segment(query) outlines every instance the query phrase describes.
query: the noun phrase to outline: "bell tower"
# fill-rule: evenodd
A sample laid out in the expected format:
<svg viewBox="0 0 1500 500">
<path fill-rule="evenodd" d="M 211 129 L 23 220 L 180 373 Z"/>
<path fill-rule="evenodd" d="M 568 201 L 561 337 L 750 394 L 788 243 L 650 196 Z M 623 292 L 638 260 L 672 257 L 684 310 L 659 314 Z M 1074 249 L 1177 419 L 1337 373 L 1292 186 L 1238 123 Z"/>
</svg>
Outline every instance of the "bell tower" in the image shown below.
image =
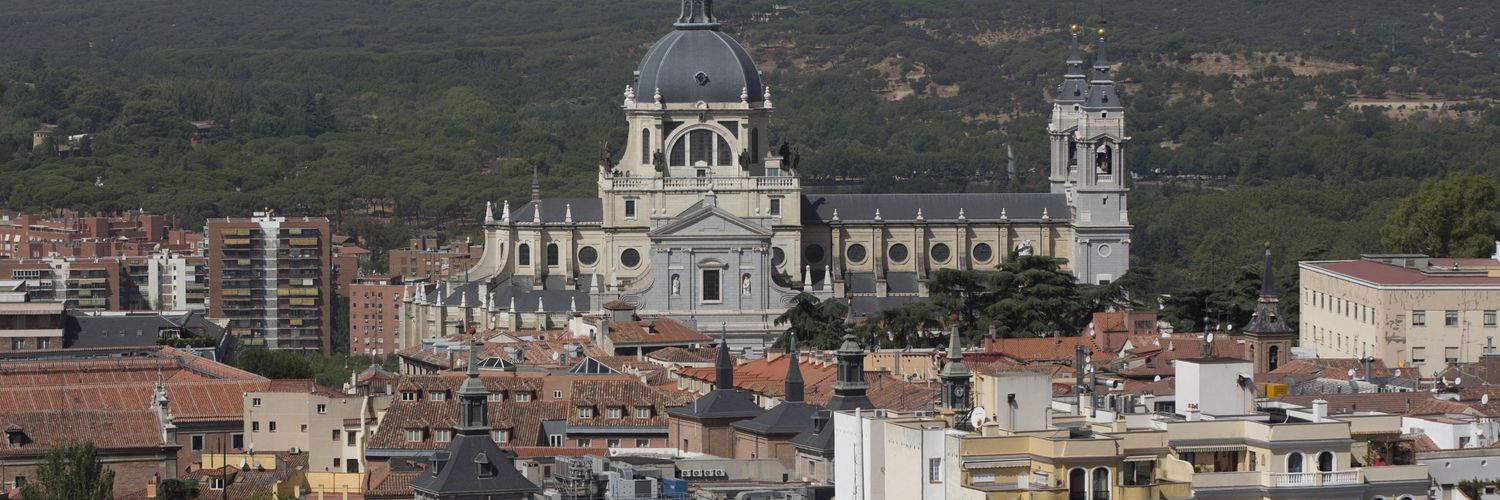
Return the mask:
<svg viewBox="0 0 1500 500">
<path fill-rule="evenodd" d="M 970 385 L 971 375 L 966 366 L 962 361 L 961 335 L 956 325 L 951 330 L 946 363 L 939 375 L 941 382 L 941 399 L 940 408 L 945 417 L 951 418 L 956 415 L 968 412 L 972 407 L 970 397 Z"/>
<path fill-rule="evenodd" d="M 1070 185 L 1070 181 L 1076 178 L 1078 161 L 1078 146 L 1075 135 L 1084 102 L 1087 85 L 1087 77 L 1079 47 L 1079 26 L 1075 24 L 1070 27 L 1072 38 L 1064 79 L 1059 85 L 1053 98 L 1053 108 L 1048 128 L 1051 145 L 1049 180 L 1051 193 L 1064 193 Z"/>
<path fill-rule="evenodd" d="M 1295 330 L 1286 323 L 1279 312 L 1279 295 L 1276 290 L 1273 271 L 1270 245 L 1267 241 L 1264 257 L 1264 266 L 1260 296 L 1250 322 L 1242 328 L 1246 342 L 1247 353 L 1252 363 L 1254 373 L 1263 373 L 1273 371 L 1289 362 L 1292 341 L 1296 334 Z"/>
<path fill-rule="evenodd" d="M 1131 138 L 1126 135 L 1124 109 L 1111 76 L 1112 68 L 1107 56 L 1104 30 L 1100 29 L 1092 77 L 1083 92 L 1083 100 L 1079 108 L 1077 126 L 1072 135 L 1074 159 L 1076 173 L 1068 177 L 1069 185 L 1064 187 L 1074 218 L 1074 271 L 1079 281 L 1096 284 L 1111 282 L 1129 269 L 1130 225 L 1127 206 L 1127 178 L 1129 174 L 1125 162 L 1125 146 Z"/>
</svg>

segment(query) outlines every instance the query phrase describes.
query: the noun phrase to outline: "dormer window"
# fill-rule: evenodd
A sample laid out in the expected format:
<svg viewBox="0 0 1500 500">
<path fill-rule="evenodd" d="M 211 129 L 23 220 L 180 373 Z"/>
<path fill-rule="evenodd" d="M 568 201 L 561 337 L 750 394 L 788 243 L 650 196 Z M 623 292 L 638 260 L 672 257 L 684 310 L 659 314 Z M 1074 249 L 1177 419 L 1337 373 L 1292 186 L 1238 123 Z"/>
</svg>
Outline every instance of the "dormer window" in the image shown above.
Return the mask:
<svg viewBox="0 0 1500 500">
<path fill-rule="evenodd" d="M 580 419 L 588 419 L 593 418 L 594 414 L 594 409 L 591 407 L 584 406 L 582 407 L 578 407 L 578 415 Z"/>
<path fill-rule="evenodd" d="M 616 419 L 623 418 L 623 407 L 608 407 L 607 410 L 607 418 Z"/>
<path fill-rule="evenodd" d="M 639 407 L 635 409 L 635 418 L 642 419 L 646 419 L 651 418 L 652 414 L 652 407 Z"/>
<path fill-rule="evenodd" d="M 517 392 L 515 396 L 515 401 L 524 403 L 525 402 L 530 402 L 532 399 L 532 393 L 523 391 L 521 392 Z"/>
<path fill-rule="evenodd" d="M 26 443 L 26 437 L 21 427 L 15 424 L 12 424 L 6 428 L 5 432 L 6 438 L 6 443 L 8 447 L 18 447 Z"/>
<path fill-rule="evenodd" d="M 442 392 L 433 392 L 429 393 L 429 397 L 430 401 L 442 401 L 446 400 L 446 393 Z"/>
<path fill-rule="evenodd" d="M 416 401 L 418 398 L 417 393 L 413 391 L 404 391 L 401 393 L 403 401 Z"/>
</svg>

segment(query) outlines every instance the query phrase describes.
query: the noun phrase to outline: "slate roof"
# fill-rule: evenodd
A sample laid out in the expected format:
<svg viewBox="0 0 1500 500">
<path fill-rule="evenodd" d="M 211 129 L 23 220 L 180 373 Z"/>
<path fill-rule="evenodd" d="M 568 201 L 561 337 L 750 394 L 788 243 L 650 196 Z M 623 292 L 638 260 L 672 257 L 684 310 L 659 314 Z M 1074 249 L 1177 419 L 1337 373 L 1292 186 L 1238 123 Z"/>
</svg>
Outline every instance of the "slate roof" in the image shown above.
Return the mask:
<svg viewBox="0 0 1500 500">
<path fill-rule="evenodd" d="M 659 88 L 663 103 L 692 103 L 702 101 L 713 103 L 739 103 L 743 91 L 750 102 L 763 102 L 764 90 L 760 73 L 747 52 L 734 38 L 715 29 L 683 30 L 679 29 L 666 34 L 655 43 L 642 60 L 638 68 L 635 86 L 636 100 L 643 102 L 654 102 L 654 95 Z M 708 79 L 701 83 L 695 77 L 700 72 Z"/>
<path fill-rule="evenodd" d="M 731 427 L 760 435 L 769 436 L 792 434 L 798 434 L 812 427 L 812 418 L 821 408 L 804 402 L 792 401 L 785 401 L 755 417 L 751 419 L 734 422 Z"/>
<path fill-rule="evenodd" d="M 513 455 L 502 451 L 487 433 L 457 434 L 449 446 L 435 454 L 429 468 L 410 482 L 413 490 L 446 498 L 490 498 L 488 494 L 502 494 L 501 498 L 528 498 L 540 488 L 515 469 Z M 450 406 L 457 406 L 457 402 L 450 402 Z"/>
<path fill-rule="evenodd" d="M 931 222 L 952 222 L 957 220 L 961 208 L 968 221 L 1000 221 L 1003 211 L 1007 219 L 1013 221 L 1041 221 L 1044 210 L 1051 221 L 1067 221 L 1072 217 L 1064 194 L 1042 193 L 950 193 L 946 194 L 808 194 L 803 197 L 802 223 L 809 225 L 824 225 L 831 221 L 835 208 L 842 223 L 872 223 L 877 207 L 884 221 L 914 221 L 919 207 L 925 220 Z"/>
<path fill-rule="evenodd" d="M 511 221 L 517 224 L 527 224 L 533 222 L 533 215 L 537 205 L 541 204 L 541 223 L 564 223 L 570 206 L 574 223 L 601 223 L 603 218 L 602 203 L 601 198 L 545 198 L 538 201 L 530 201 L 512 212 Z"/>
<path fill-rule="evenodd" d="M 824 410 L 821 418 L 828 419 L 819 424 L 816 420 L 809 423 L 808 427 L 791 439 L 792 444 L 798 448 L 828 454 L 833 453 L 835 436 L 831 414 Z"/>
<path fill-rule="evenodd" d="M 106 314 L 97 315 L 71 310 L 67 314 L 65 331 L 70 340 L 69 347 L 76 348 L 147 346 L 155 345 L 160 330 L 183 328 L 195 335 L 219 336 L 224 332 L 221 327 L 195 312 L 172 313 L 168 312 L 150 313 Z"/>
</svg>

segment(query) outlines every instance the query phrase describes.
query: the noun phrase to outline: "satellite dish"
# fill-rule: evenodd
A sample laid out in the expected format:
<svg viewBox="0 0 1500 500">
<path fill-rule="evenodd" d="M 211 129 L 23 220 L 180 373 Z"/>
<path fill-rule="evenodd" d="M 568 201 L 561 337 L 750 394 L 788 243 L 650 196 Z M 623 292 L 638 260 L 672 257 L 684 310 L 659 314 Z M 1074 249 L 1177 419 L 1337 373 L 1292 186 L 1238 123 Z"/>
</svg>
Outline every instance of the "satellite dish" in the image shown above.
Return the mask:
<svg viewBox="0 0 1500 500">
<path fill-rule="evenodd" d="M 969 422 L 973 428 L 978 429 L 987 417 L 987 413 L 982 406 L 974 409 L 970 413 L 970 417 Z"/>
<path fill-rule="evenodd" d="M 1401 377 L 1401 373 L 1400 369 L 1396 369 L 1393 374 L 1395 378 L 1399 378 Z"/>
<path fill-rule="evenodd" d="M 1095 370 L 1094 364 L 1090 363 L 1086 365 L 1086 373 L 1093 373 Z"/>
<path fill-rule="evenodd" d="M 1205 339 L 1207 343 L 1212 343 L 1214 340 L 1214 334 L 1211 332 L 1207 334 Z"/>
<path fill-rule="evenodd" d="M 1356 378 L 1355 377 L 1357 372 L 1354 368 L 1350 368 L 1347 372 L 1350 379 Z"/>
<path fill-rule="evenodd" d="M 1156 375 L 1153 380 L 1155 382 L 1159 382 L 1163 379 L 1162 378 L 1160 375 Z"/>
<path fill-rule="evenodd" d="M 1086 356 L 1085 358 L 1085 362 L 1090 364 L 1092 363 L 1092 359 L 1091 356 Z"/>
<path fill-rule="evenodd" d="M 1489 399 L 1489 394 L 1483 394 L 1481 398 L 1481 404 L 1484 405 L 1488 405 L 1489 403 L 1490 397 Z"/>
<path fill-rule="evenodd" d="M 1462 385 L 1462 378 L 1460 377 L 1454 379 L 1454 385 Z"/>
</svg>

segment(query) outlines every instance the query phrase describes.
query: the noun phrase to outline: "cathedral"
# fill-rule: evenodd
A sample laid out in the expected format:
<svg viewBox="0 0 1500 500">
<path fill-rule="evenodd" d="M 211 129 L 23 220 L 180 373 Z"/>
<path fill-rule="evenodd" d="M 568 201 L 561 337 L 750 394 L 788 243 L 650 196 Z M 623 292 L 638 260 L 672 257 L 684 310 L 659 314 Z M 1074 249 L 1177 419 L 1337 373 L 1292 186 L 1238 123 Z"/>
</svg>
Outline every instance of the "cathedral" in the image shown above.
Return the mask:
<svg viewBox="0 0 1500 500">
<path fill-rule="evenodd" d="M 684 0 L 673 28 L 647 51 L 620 100 L 629 138 L 618 157 L 603 153 L 597 175 L 597 198 L 542 198 L 534 180 L 531 200 L 513 208 L 509 202 L 486 207 L 482 257 L 459 278 L 411 289 L 403 299 L 401 334 L 405 345 L 461 331 L 461 324 L 512 330 L 580 327 L 582 316 L 628 307 L 641 317 L 667 316 L 700 329 L 725 329 L 735 348 L 762 349 L 784 329 L 773 322 L 800 292 L 824 298 L 851 296 L 857 313 L 866 314 L 925 298 L 927 281 L 936 269 L 995 270 L 1012 252 L 1066 258 L 1065 268 L 1082 282 L 1106 283 L 1128 270 L 1131 226 L 1127 217 L 1124 110 L 1112 81 L 1101 29 L 1093 67 L 1085 67 L 1076 26 L 1063 80 L 1055 91 L 1050 122 L 1050 193 L 822 194 L 803 191 L 797 149 L 769 142 L 773 113 L 784 112 L 773 104 L 773 93 L 748 53 L 714 18 L 712 0 Z"/>
</svg>

